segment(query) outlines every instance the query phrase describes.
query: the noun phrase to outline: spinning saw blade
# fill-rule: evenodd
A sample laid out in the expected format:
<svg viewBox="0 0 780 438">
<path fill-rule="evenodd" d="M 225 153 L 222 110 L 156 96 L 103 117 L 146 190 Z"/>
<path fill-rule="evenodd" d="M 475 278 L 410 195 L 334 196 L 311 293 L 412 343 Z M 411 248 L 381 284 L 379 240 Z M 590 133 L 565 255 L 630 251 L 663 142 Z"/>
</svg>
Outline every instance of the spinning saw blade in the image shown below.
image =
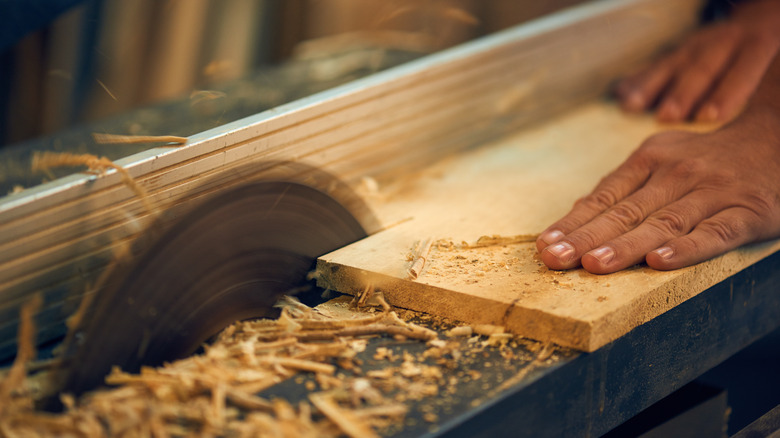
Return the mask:
<svg viewBox="0 0 780 438">
<path fill-rule="evenodd" d="M 297 181 L 266 181 L 248 183 L 220 193 L 203 202 L 160 232 L 147 232 L 134 243 L 132 260 L 117 263 L 105 284 L 96 295 L 80 325 L 65 347 L 64 363 L 57 385 L 61 391 L 77 394 L 101 385 L 113 365 L 130 372 L 137 372 L 142 365 L 156 365 L 192 354 L 209 338 L 237 320 L 275 315 L 273 305 L 282 295 L 299 289 L 305 283 L 316 257 L 365 237 L 366 233 L 351 211 L 330 195 Z M 328 192 L 334 192 L 332 180 Z"/>
</svg>

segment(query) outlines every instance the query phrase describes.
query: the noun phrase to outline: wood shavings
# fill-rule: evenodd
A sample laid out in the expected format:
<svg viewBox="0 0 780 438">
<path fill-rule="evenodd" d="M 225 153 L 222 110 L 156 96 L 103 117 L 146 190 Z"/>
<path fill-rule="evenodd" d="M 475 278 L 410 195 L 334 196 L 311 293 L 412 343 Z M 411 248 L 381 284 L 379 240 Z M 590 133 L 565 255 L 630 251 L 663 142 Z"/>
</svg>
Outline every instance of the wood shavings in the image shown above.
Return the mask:
<svg viewBox="0 0 780 438">
<path fill-rule="evenodd" d="M 190 95 L 189 98 L 191 102 L 189 106 L 193 107 L 204 101 L 209 101 L 223 98 L 228 97 L 226 93 L 220 91 L 210 90 L 193 90 Z"/>
<path fill-rule="evenodd" d="M 480 20 L 475 16 L 469 12 L 461 8 L 453 7 L 447 7 L 442 10 L 442 15 L 446 17 L 460 22 L 471 26 L 475 26 L 479 24 Z"/>
<path fill-rule="evenodd" d="M 352 303 L 356 308 L 359 308 L 365 304 L 369 298 L 373 295 L 374 291 L 374 287 L 372 284 L 368 284 L 360 294 L 356 295 Z"/>
<path fill-rule="evenodd" d="M 90 171 L 104 173 L 111 168 L 121 175 L 123 183 L 137 195 L 144 205 L 147 211 L 154 212 L 146 192 L 134 179 L 125 168 L 114 163 L 106 157 L 99 157 L 89 154 L 74 154 L 65 152 L 61 153 L 47 152 L 34 152 L 32 159 L 32 171 L 50 172 L 50 168 L 63 167 L 87 166 Z"/>
<path fill-rule="evenodd" d="M 513 337 L 513 335 L 509 333 L 492 333 L 485 342 L 485 344 L 494 347 L 501 347 L 506 345 Z"/>
<path fill-rule="evenodd" d="M 514 382 L 548 359 L 554 350 L 531 341 L 524 342 L 523 352 L 512 351 L 522 340 L 503 333 L 475 337 L 475 343 L 462 338 L 439 339 L 433 331 L 408 321 L 424 322 L 442 330 L 452 329 L 455 323 L 399 309 L 371 313 L 339 310 L 348 308 L 350 297 L 344 296 L 314 310 L 292 299 L 281 302 L 282 316 L 277 320 L 239 321 L 222 332 L 203 354 L 155 368 L 144 368 L 134 375 L 115 368 L 106 380 L 117 387 L 96 391 L 76 399 L 64 396 L 65 414 L 57 415 L 35 412 L 29 396 L 8 415 L 0 415 L 0 436 L 246 436 L 322 437 L 363 436 L 397 432 L 399 425 L 420 420 L 420 416 L 404 419 L 409 409 L 436 423 L 443 414 L 457 388 L 469 387 L 476 400 L 497 393 L 492 389 L 503 385 L 504 376 L 484 369 L 511 369 Z M 296 402 L 279 398 L 278 384 L 293 385 Z M 410 342 L 402 345 L 387 338 L 402 332 L 405 339 L 426 339 L 425 344 Z M 371 340 L 374 350 L 370 355 L 357 355 L 366 349 L 367 336 L 384 338 Z"/>
<path fill-rule="evenodd" d="M 178 145 L 182 145 L 186 143 L 188 139 L 187 137 L 165 135 L 159 136 L 133 135 L 121 135 L 102 133 L 92 133 L 93 140 L 99 144 L 133 144 L 156 143 L 172 143 Z"/>
<path fill-rule="evenodd" d="M 118 101 L 118 99 L 105 84 L 101 81 L 97 79 L 96 80 L 96 81 L 111 98 L 112 100 L 117 101 Z"/>
<path fill-rule="evenodd" d="M 426 275 L 431 276 L 430 284 L 438 284 L 442 281 L 449 283 L 457 282 L 469 285 L 480 283 L 489 283 L 498 280 L 512 283 L 510 277 L 524 274 L 525 261 L 536 253 L 536 248 L 532 245 L 537 235 L 527 234 L 509 236 L 495 235 L 485 235 L 473 242 L 463 241 L 459 242 L 448 239 L 438 239 L 433 244 L 431 253 L 426 264 Z"/>
<path fill-rule="evenodd" d="M 375 291 L 372 296 L 367 299 L 365 303 L 367 306 L 380 307 L 384 312 L 388 312 L 391 310 L 391 306 L 387 302 L 384 297 L 383 292 L 379 291 Z"/>
<path fill-rule="evenodd" d="M 447 337 L 471 337 L 473 332 L 472 327 L 468 326 L 460 326 L 451 329 L 447 333 Z"/>
<path fill-rule="evenodd" d="M 515 244 L 519 243 L 534 242 L 538 239 L 538 234 L 523 234 L 521 235 L 509 236 L 507 237 L 498 235 L 484 236 L 478 238 L 477 242 L 468 246 L 471 248 L 475 248 L 491 246 L 501 246 Z"/>
<path fill-rule="evenodd" d="M 314 373 L 320 373 L 330 375 L 335 375 L 336 367 L 332 365 L 299 359 L 285 358 L 277 358 L 270 358 L 261 360 L 260 363 L 266 365 L 275 366 L 277 365 L 298 371 L 306 371 Z"/>
<path fill-rule="evenodd" d="M 435 243 L 436 248 L 440 250 L 460 250 L 480 248 L 512 245 L 522 243 L 534 242 L 538 239 L 538 234 L 522 234 L 512 236 L 490 235 L 485 235 L 478 238 L 476 242 L 470 243 L 464 241 L 460 243 L 454 243 L 450 240 L 444 239 L 437 240 Z"/>
<path fill-rule="evenodd" d="M 412 262 L 408 272 L 409 279 L 416 280 L 422 272 L 425 266 L 427 259 L 429 253 L 433 244 L 433 240 L 429 238 L 424 241 L 421 241 L 417 243 Z"/>
<path fill-rule="evenodd" d="M 364 421 L 350 412 L 341 408 L 335 403 L 330 395 L 321 393 L 317 394 L 311 394 L 309 398 L 313 405 L 334 423 L 347 435 L 354 438 L 369 438 L 378 436 Z"/>
<path fill-rule="evenodd" d="M 62 398 L 67 410 L 61 415 L 35 412 L 30 394 L 12 404 L 0 403 L 0 436 L 48 436 L 52 435 L 121 436 L 262 436 L 269 431 L 284 431 L 283 436 L 336 436 L 342 433 L 352 436 L 377 436 L 373 428 L 392 424 L 387 419 L 405 416 L 406 408 L 385 397 L 368 377 L 357 377 L 347 382 L 336 370 L 356 368 L 356 352 L 365 350 L 365 341 L 357 338 L 368 335 L 394 336 L 401 333 L 405 338 L 431 339 L 435 332 L 401 320 L 395 312 L 387 311 L 370 315 L 352 313 L 348 318 L 333 319 L 296 301 L 284 300 L 281 317 L 277 320 L 240 321 L 224 330 L 203 354 L 154 368 L 144 367 L 139 374 L 130 374 L 115 368 L 105 380 L 115 388 L 98 390 L 75 399 L 66 395 Z M 313 375 L 322 392 L 309 394 L 314 410 L 307 402 L 295 407 L 281 399 L 268 400 L 256 394 L 298 373 Z M 3 380 L 3 388 L 17 388 L 24 379 L 24 368 L 17 368 L 13 375 Z M 30 336 L 29 325 L 20 329 L 20 347 L 33 343 L 21 340 Z M 30 321 L 35 308 L 26 306 L 21 321 Z M 29 360 L 31 353 L 19 353 L 19 361 Z M 436 375 L 424 370 L 414 375 Z M 312 392 L 317 386 L 306 385 Z"/>
<path fill-rule="evenodd" d="M 18 349 L 16 357 L 10 369 L 0 383 L 0 419 L 7 410 L 13 410 L 14 407 L 19 407 L 11 401 L 15 392 L 21 391 L 25 383 L 26 367 L 27 363 L 35 358 L 36 353 L 35 346 L 36 327 L 33 318 L 38 309 L 41 307 L 43 299 L 39 295 L 35 295 L 29 302 L 22 306 L 19 317 L 20 321 L 17 335 L 18 341 Z"/>
<path fill-rule="evenodd" d="M 473 326 L 474 333 L 481 335 L 488 336 L 505 333 L 505 327 L 488 324 L 482 324 Z"/>
</svg>

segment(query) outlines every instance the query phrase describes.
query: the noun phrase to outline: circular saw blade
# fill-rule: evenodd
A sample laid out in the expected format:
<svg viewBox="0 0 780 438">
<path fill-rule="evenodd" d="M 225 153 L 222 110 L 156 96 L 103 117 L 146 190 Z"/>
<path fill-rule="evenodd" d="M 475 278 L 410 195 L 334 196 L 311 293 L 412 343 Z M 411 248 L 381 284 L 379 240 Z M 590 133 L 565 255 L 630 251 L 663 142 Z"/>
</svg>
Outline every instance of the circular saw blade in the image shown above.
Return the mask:
<svg viewBox="0 0 780 438">
<path fill-rule="evenodd" d="M 160 233 L 147 233 L 136 241 L 131 262 L 118 262 L 105 285 L 98 291 L 72 341 L 65 346 L 65 365 L 59 377 L 61 391 L 77 394 L 101 385 L 113 365 L 129 372 L 137 372 L 142 365 L 154 366 L 192 354 L 210 337 L 239 319 L 274 316 L 273 305 L 284 294 L 295 290 L 303 284 L 317 257 L 367 236 L 364 229 L 346 208 L 329 195 L 301 183 L 286 181 L 258 181 L 222 192 L 201 204 Z"/>
</svg>

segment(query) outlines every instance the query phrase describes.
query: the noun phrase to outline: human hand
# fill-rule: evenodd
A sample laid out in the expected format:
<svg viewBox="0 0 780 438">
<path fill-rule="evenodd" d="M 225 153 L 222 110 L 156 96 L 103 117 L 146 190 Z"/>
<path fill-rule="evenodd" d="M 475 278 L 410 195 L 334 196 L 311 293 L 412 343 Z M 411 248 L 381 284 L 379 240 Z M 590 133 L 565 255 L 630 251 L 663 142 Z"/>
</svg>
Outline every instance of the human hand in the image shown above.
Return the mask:
<svg viewBox="0 0 780 438">
<path fill-rule="evenodd" d="M 623 109 L 630 112 L 640 112 L 656 107 L 658 120 L 665 122 L 678 122 L 690 119 L 707 122 L 721 122 L 731 120 L 744 106 L 757 87 L 764 73 L 775 55 L 780 49 L 780 0 L 754 0 L 737 5 L 729 19 L 703 28 L 688 38 L 681 46 L 646 69 L 619 82 L 614 91 Z"/>
<path fill-rule="evenodd" d="M 568 214 L 541 234 L 536 243 L 543 262 L 552 269 L 569 269 L 582 265 L 587 271 L 598 274 L 615 272 L 645 260 L 650 267 L 660 270 L 676 269 L 703 261 L 744 244 L 780 236 L 780 108 L 760 105 L 749 108 L 739 119 L 712 133 L 667 132 L 650 137 L 617 169 L 601 181 L 592 193 L 579 200 Z"/>
</svg>

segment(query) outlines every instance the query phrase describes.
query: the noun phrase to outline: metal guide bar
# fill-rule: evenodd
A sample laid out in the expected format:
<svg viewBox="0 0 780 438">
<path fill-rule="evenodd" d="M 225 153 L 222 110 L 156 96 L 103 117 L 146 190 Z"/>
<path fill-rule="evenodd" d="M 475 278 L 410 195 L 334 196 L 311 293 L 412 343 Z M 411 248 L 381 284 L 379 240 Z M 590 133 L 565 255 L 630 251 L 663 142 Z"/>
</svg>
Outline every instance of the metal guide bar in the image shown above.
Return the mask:
<svg viewBox="0 0 780 438">
<path fill-rule="evenodd" d="M 701 0 L 670 2 L 659 0 L 602 0 L 575 7 L 377 74 L 190 137 L 187 145 L 179 148 L 157 148 L 117 161 L 149 192 L 149 199 L 159 210 L 187 205 L 203 193 L 238 182 L 244 175 L 235 168 L 274 160 L 301 161 L 353 182 L 366 175 L 388 179 L 440 159 L 444 155 L 482 144 L 604 93 L 610 82 L 648 59 L 661 48 L 696 25 Z M 82 295 L 85 286 L 83 265 L 95 270 L 110 263 L 109 250 L 115 240 L 131 239 L 142 225 L 150 222 L 140 203 L 114 170 L 102 175 L 76 174 L 0 199 L 0 319 L 15 322 L 19 304 L 36 291 L 57 297 Z M 15 342 L 11 339 L 0 339 L 0 353 Z M 213 177 L 206 188 L 203 175 Z"/>
</svg>

